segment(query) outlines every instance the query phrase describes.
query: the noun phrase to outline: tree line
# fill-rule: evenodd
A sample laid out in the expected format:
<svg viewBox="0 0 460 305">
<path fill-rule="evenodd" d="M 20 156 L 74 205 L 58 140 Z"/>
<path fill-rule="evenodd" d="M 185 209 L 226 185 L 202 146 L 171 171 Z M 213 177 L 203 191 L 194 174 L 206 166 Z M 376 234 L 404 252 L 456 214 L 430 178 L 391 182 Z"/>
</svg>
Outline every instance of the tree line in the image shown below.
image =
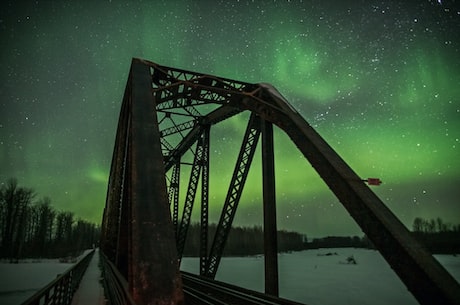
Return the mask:
<svg viewBox="0 0 460 305">
<path fill-rule="evenodd" d="M 264 235 L 262 227 L 258 226 L 254 226 L 252 227 L 232 227 L 225 245 L 223 255 L 226 256 L 243 256 L 260 254 L 264 254 Z M 304 249 L 304 243 L 306 240 L 306 236 L 299 233 L 281 230 L 283 231 L 278 231 L 277 237 L 278 241 L 278 252 L 298 251 Z M 200 242 L 200 223 L 192 223 L 189 227 L 183 255 L 186 256 L 199 256 Z M 210 224 L 208 228 L 208 232 L 209 248 L 214 237 L 217 226 L 216 224 Z"/>
<path fill-rule="evenodd" d="M 421 242 L 433 253 L 440 253 L 449 254 L 460 253 L 460 224 L 455 225 L 445 222 L 440 218 L 425 219 L 418 217 L 413 220 L 412 230 L 415 237 Z"/>
<path fill-rule="evenodd" d="M 373 248 L 373 246 L 369 239 L 365 236 L 361 237 L 357 236 L 328 236 L 321 238 L 316 238 L 306 244 L 305 247 L 307 249 L 331 248 L 350 248 L 348 247 L 357 248 Z"/>
<path fill-rule="evenodd" d="M 445 222 L 440 218 L 426 220 L 422 218 L 418 217 L 414 219 L 412 230 L 412 234 L 433 253 L 460 253 L 460 224 L 454 225 Z M 348 247 L 359 248 L 376 249 L 367 236 L 330 236 L 319 238 L 315 238 L 310 241 L 307 240 L 307 236 L 296 232 L 283 231 L 278 231 L 278 252 L 284 252 L 323 248 L 344 248 Z M 252 227 L 232 227 L 225 246 L 223 256 L 242 256 L 264 254 L 264 244 L 263 228 L 259 226 Z M 194 223 L 189 226 L 184 252 L 184 256 L 199 256 L 200 242 L 200 227 L 199 223 Z M 210 244 L 217 228 L 215 224 L 210 224 L 208 230 L 208 238 Z"/>
<path fill-rule="evenodd" d="M 83 249 L 90 248 L 99 241 L 100 228 L 93 223 L 80 219 L 76 219 L 74 213 L 66 211 L 58 211 L 53 208 L 49 197 L 40 198 L 36 200 L 37 195 L 32 188 L 23 187 L 18 185 L 17 179 L 12 178 L 3 183 L 0 189 L 0 258 L 6 258 L 15 263 L 21 258 L 46 257 L 62 257 L 76 254 Z"/>
<path fill-rule="evenodd" d="M 446 222 L 439 217 L 431 219 L 424 219 L 420 217 L 416 217 L 413 222 L 412 227 L 412 235 L 427 248 L 431 253 L 442 254 L 449 254 L 460 253 L 460 224 L 455 225 Z M 363 237 L 353 236 L 354 237 L 342 236 L 331 236 L 320 238 L 316 238 L 306 244 L 306 249 L 329 248 L 340 248 L 349 247 L 375 249 L 375 247 L 368 237 L 364 235 Z"/>
<path fill-rule="evenodd" d="M 444 222 L 440 217 L 434 218 L 428 220 L 420 217 L 416 217 L 413 222 L 412 228 L 413 232 L 431 233 L 454 232 L 460 232 L 460 224 L 454 225 Z"/>
</svg>

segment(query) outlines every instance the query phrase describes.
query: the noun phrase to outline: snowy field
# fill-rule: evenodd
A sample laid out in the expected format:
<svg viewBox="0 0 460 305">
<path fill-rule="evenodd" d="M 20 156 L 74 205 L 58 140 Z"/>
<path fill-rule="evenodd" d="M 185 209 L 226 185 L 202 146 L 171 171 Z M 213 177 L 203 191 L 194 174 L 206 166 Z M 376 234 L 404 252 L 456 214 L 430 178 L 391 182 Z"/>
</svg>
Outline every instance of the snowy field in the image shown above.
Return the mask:
<svg viewBox="0 0 460 305">
<path fill-rule="evenodd" d="M 409 305 L 418 303 L 380 254 L 374 250 L 346 248 L 342 249 L 322 249 L 305 251 L 279 255 L 279 266 L 280 296 L 285 298 L 312 305 L 363 304 L 373 305 L 394 304 L 404 304 Z M 263 257 L 237 257 L 233 258 L 223 258 L 215 279 L 258 291 L 264 291 L 263 276 L 264 264 Z M 460 256 L 446 255 L 435 255 L 441 264 L 460 282 Z M 183 258 L 181 270 L 197 273 L 199 258 Z M 356 265 L 346 264 L 346 259 L 352 255 L 356 261 Z M 324 255 L 330 253 L 335 255 Z"/>
<path fill-rule="evenodd" d="M 61 263 L 57 260 L 42 260 L 38 261 L 27 261 L 16 264 L 0 263 L 0 305 L 15 305 L 20 304 L 37 291 L 44 287 L 53 280 L 60 274 L 64 272 L 74 264 L 68 263 Z"/>
<path fill-rule="evenodd" d="M 346 248 L 342 249 L 326 249 L 312 250 L 279 255 L 280 296 L 285 298 L 312 305 L 361 304 L 373 305 L 394 304 L 418 304 L 386 262 L 377 251 L 363 249 Z M 60 263 L 56 260 L 43 260 L 39 262 L 30 261 L 17 264 L 0 263 L 0 305 L 16 305 L 20 304 L 38 290 L 45 286 L 59 274 L 65 272 L 72 264 Z M 216 279 L 243 287 L 263 292 L 263 274 L 264 264 L 262 255 L 250 257 L 235 257 L 222 259 Z M 441 264 L 460 282 L 460 256 L 446 255 L 435 255 Z M 197 273 L 199 264 L 199 258 L 183 258 L 181 270 Z M 346 264 L 346 259 L 352 255 L 356 261 L 356 265 Z"/>
<path fill-rule="evenodd" d="M 24 260 L 17 264 L 11 264 L 3 262 L 0 262 L 0 305 L 18 305 L 25 301 L 37 291 L 44 287 L 58 276 L 74 265 L 73 263 L 60 263 L 58 259 L 36 259 L 32 260 Z M 80 259 L 91 250 L 85 250 L 83 254 L 76 259 Z"/>
</svg>

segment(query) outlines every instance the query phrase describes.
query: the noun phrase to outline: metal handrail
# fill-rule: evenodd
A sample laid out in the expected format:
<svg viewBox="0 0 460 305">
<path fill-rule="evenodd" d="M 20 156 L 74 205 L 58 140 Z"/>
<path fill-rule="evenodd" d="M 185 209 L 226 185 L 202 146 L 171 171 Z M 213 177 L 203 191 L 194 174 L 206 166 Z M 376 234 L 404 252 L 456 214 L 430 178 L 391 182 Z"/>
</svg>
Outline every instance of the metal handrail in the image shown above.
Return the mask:
<svg viewBox="0 0 460 305">
<path fill-rule="evenodd" d="M 84 274 L 95 251 L 92 250 L 82 258 L 72 267 L 64 273 L 60 275 L 54 280 L 46 286 L 37 292 L 20 305 L 69 305 L 75 292 L 77 289 Z"/>
<path fill-rule="evenodd" d="M 104 287 L 106 292 L 106 296 L 109 300 L 109 304 L 114 305 L 136 305 L 128 289 L 128 284 L 125 278 L 121 274 L 116 267 L 105 255 L 101 250 L 100 252 L 100 256 L 102 264 L 102 275 Z"/>
</svg>

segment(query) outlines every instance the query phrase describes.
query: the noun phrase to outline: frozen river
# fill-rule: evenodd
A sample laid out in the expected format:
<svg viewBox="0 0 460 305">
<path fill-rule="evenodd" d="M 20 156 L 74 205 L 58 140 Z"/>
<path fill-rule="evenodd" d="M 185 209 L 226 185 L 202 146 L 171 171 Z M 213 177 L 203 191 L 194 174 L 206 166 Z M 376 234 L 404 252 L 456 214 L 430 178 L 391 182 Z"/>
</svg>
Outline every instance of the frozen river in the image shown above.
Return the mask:
<svg viewBox="0 0 460 305">
<path fill-rule="evenodd" d="M 57 275 L 64 272 L 74 264 L 68 263 L 61 263 L 57 260 L 45 260 L 35 261 L 31 260 L 26 262 L 15 264 L 0 263 L 0 305 L 16 305 L 21 303 L 31 296 L 37 291 L 44 287 L 49 283 L 56 278 Z"/>
<path fill-rule="evenodd" d="M 322 249 L 288 253 L 279 255 L 279 266 L 280 296 L 285 298 L 312 305 L 361 304 L 375 305 L 386 304 L 418 304 L 386 262 L 377 251 L 363 249 L 345 248 L 343 249 Z M 17 264 L 0 264 L 0 305 L 18 305 L 38 290 L 54 279 L 56 275 L 68 269 L 72 265 L 46 260 L 39 263 L 30 262 Z M 264 263 L 262 255 L 250 257 L 228 257 L 222 259 L 216 279 L 243 287 L 263 292 L 263 277 Z M 460 256 L 446 255 L 435 255 L 441 264 L 460 282 Z M 183 258 L 181 270 L 197 273 L 199 258 Z M 353 256 L 357 263 L 356 265 L 344 264 L 349 256 Z"/>
<path fill-rule="evenodd" d="M 375 305 L 392 304 L 419 304 L 414 298 L 378 251 L 372 250 L 348 248 L 341 249 L 322 249 L 297 252 L 279 255 L 279 288 L 281 297 L 312 305 L 361 304 Z M 250 289 L 263 292 L 264 288 L 264 264 L 263 257 L 235 257 L 233 258 L 223 258 L 220 264 L 216 279 Z M 446 255 L 435 255 L 441 264 L 460 282 L 460 256 Z M 181 270 L 197 273 L 199 258 L 183 258 Z M 349 256 L 353 256 L 357 263 L 353 265 L 345 263 Z M 324 255 L 329 253 L 334 255 Z"/>
</svg>

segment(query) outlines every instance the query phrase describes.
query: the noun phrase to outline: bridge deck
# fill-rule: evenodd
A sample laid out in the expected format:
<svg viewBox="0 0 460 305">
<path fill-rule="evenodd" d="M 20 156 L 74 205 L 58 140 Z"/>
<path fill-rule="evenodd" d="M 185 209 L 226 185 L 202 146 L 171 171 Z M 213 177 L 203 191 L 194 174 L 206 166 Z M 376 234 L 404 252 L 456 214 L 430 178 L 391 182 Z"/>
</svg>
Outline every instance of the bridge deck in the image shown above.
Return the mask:
<svg viewBox="0 0 460 305">
<path fill-rule="evenodd" d="M 105 304 L 105 299 L 103 287 L 100 281 L 101 279 L 101 271 L 98 265 L 100 257 L 99 254 L 99 249 L 97 249 L 91 260 L 84 275 L 78 288 L 72 300 L 72 305 L 101 304 Z"/>
</svg>

